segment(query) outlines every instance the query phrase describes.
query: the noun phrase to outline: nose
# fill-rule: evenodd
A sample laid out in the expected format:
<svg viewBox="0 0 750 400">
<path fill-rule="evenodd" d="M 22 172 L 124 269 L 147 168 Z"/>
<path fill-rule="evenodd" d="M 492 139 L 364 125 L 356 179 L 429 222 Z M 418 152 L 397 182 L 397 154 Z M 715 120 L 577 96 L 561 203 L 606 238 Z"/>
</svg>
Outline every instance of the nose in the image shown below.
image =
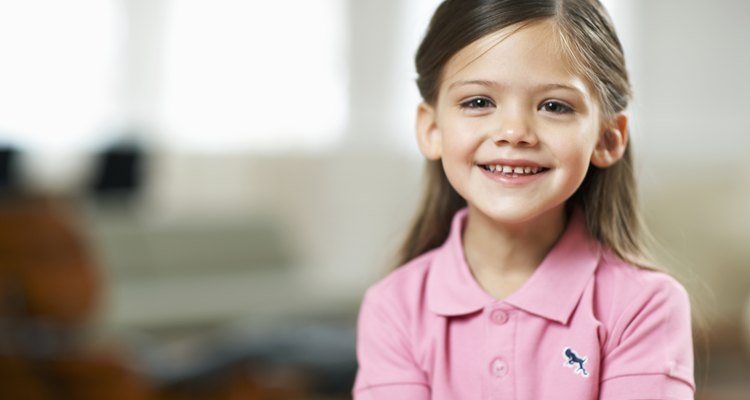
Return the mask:
<svg viewBox="0 0 750 400">
<path fill-rule="evenodd" d="M 491 139 L 498 145 L 524 146 L 529 147 L 537 144 L 538 139 L 534 131 L 530 113 L 516 107 L 510 107 L 498 113 L 498 117 L 491 135 Z"/>
</svg>

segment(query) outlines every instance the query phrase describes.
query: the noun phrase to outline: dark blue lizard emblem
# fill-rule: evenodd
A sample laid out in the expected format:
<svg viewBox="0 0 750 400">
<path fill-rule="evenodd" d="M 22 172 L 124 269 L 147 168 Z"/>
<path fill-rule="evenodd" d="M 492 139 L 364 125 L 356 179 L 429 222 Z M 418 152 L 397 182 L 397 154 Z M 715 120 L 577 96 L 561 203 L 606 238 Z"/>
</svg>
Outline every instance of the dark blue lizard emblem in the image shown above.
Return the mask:
<svg viewBox="0 0 750 400">
<path fill-rule="evenodd" d="M 583 357 L 576 354 L 569 346 L 564 349 L 563 355 L 566 361 L 563 365 L 567 367 L 572 367 L 577 366 L 575 373 L 586 377 L 590 376 L 584 365 L 587 360 L 585 356 Z"/>
</svg>

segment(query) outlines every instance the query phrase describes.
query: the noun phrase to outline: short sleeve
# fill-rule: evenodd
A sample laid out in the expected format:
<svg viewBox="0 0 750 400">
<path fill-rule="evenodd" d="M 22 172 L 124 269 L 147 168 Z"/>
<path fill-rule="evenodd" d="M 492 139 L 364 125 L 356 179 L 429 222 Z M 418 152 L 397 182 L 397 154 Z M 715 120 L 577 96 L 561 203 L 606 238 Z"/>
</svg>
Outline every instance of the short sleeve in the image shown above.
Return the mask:
<svg viewBox="0 0 750 400">
<path fill-rule="evenodd" d="M 659 279 L 647 282 L 639 295 L 633 298 L 627 310 L 621 317 L 612 333 L 612 344 L 606 348 L 603 355 L 600 394 L 600 400 L 637 400 L 654 399 L 685 400 L 694 398 L 693 353 L 690 307 L 687 293 L 681 285 L 666 275 L 659 274 Z"/>
<path fill-rule="evenodd" d="M 398 308 L 393 300 L 370 288 L 365 296 L 360 309 L 357 332 L 357 357 L 359 365 L 353 390 L 354 400 L 429 400 L 430 392 L 425 373 L 418 367 L 414 359 L 408 333 L 406 314 Z"/>
</svg>

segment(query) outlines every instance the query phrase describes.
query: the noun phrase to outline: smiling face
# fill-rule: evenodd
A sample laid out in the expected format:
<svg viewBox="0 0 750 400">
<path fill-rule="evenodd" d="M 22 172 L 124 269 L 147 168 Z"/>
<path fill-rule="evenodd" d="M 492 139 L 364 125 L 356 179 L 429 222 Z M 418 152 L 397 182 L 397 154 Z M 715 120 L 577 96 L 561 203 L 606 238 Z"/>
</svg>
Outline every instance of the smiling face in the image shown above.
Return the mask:
<svg viewBox="0 0 750 400">
<path fill-rule="evenodd" d="M 444 68 L 437 101 L 434 106 L 422 104 L 418 110 L 417 127 L 420 148 L 428 159 L 441 159 L 447 177 L 453 187 L 468 203 L 471 215 L 478 213 L 497 223 L 510 224 L 527 223 L 543 217 L 562 218 L 565 202 L 579 187 L 585 176 L 590 163 L 606 168 L 620 158 L 627 142 L 625 117 L 621 115 L 607 121 L 603 119 L 596 96 L 582 78 L 573 72 L 557 44 L 556 33 L 550 19 L 522 27 L 512 26 L 482 38 L 467 46 L 450 59 Z"/>
</svg>

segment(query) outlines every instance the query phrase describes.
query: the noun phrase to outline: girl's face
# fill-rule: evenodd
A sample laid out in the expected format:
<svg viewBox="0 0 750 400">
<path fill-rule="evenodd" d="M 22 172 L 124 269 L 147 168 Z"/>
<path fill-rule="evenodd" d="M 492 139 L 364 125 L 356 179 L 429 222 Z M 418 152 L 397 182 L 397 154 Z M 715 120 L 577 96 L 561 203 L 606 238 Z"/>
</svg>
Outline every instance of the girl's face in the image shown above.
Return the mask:
<svg viewBox="0 0 750 400">
<path fill-rule="evenodd" d="M 499 223 L 515 224 L 528 222 L 545 215 L 562 216 L 565 202 L 582 183 L 590 163 L 603 167 L 613 164 L 622 154 L 627 141 L 625 116 L 620 115 L 609 121 L 603 121 L 597 98 L 583 78 L 573 73 L 557 44 L 551 22 L 544 21 L 520 28 L 512 26 L 483 38 L 462 49 L 445 65 L 437 102 L 434 106 L 420 104 L 417 119 L 417 129 L 421 151 L 430 159 L 441 159 L 448 179 L 457 192 L 468 202 L 471 211 L 480 213 Z"/>
</svg>

